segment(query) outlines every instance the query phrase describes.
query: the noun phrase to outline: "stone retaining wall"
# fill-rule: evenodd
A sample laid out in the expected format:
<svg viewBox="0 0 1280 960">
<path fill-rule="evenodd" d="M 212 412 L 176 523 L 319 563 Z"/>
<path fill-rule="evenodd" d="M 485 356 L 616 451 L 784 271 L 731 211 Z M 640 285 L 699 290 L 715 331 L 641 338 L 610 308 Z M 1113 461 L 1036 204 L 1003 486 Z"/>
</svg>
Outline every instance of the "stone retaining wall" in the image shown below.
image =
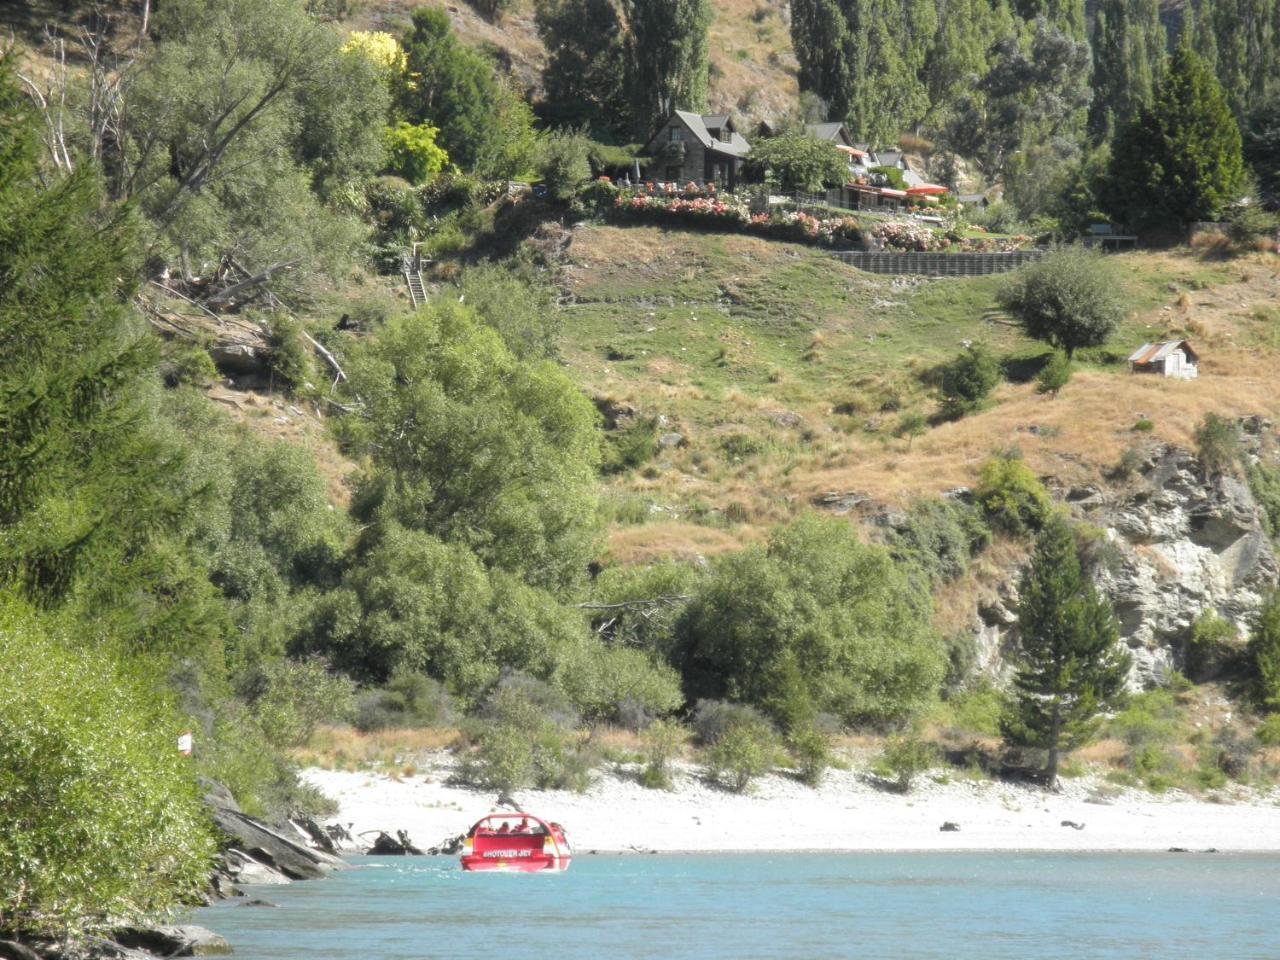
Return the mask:
<svg viewBox="0 0 1280 960">
<path fill-rule="evenodd" d="M 864 271 L 889 275 L 964 276 L 978 276 L 1007 272 L 1044 257 L 1046 250 L 1035 249 L 1021 251 L 992 253 L 888 252 L 866 251 L 842 251 L 832 254 L 844 262 Z"/>
</svg>

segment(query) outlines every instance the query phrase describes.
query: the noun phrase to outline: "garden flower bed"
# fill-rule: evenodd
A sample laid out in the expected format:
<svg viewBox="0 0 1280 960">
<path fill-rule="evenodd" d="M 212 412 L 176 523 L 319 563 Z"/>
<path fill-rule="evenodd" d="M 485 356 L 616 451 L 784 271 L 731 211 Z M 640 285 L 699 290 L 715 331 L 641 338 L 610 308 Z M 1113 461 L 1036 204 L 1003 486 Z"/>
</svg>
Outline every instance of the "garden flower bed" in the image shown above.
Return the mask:
<svg viewBox="0 0 1280 960">
<path fill-rule="evenodd" d="M 852 215 L 820 218 L 800 211 L 775 211 L 753 214 L 745 201 L 733 195 L 695 192 L 667 193 L 616 191 L 610 204 L 601 204 L 600 208 L 610 219 L 659 223 L 681 223 L 689 226 L 747 233 L 842 250 L 878 248 L 890 251 L 934 252 L 939 251 L 972 252 L 1001 252 L 1022 249 L 1030 244 L 1030 238 L 1018 237 L 997 240 L 993 238 L 965 238 L 953 231 L 944 232 L 910 221 L 863 222 Z"/>
</svg>

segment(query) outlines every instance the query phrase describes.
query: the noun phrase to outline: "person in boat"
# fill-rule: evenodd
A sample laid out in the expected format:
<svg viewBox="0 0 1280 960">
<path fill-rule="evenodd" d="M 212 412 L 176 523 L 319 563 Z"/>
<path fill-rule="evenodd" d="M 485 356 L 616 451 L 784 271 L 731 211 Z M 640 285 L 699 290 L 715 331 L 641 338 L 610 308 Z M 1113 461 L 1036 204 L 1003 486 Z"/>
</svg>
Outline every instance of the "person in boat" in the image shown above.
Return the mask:
<svg viewBox="0 0 1280 960">
<path fill-rule="evenodd" d="M 530 829 L 527 818 L 524 818 L 513 828 L 512 832 L 524 834 L 530 832 Z"/>
<path fill-rule="evenodd" d="M 508 834 L 510 831 L 510 825 L 504 821 L 497 829 L 495 832 L 499 834 Z"/>
</svg>

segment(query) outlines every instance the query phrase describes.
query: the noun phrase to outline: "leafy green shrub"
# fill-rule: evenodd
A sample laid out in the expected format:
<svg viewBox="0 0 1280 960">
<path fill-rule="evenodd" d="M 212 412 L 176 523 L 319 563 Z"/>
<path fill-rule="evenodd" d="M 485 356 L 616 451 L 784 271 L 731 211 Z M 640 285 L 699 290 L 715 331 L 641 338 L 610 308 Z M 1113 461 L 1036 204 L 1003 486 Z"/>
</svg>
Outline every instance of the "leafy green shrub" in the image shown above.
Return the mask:
<svg viewBox="0 0 1280 960">
<path fill-rule="evenodd" d="M 425 123 L 414 125 L 401 120 L 395 126 L 387 128 L 384 140 L 390 170 L 411 184 L 418 185 L 428 182 L 438 176 L 446 167 L 449 159 L 446 151 L 435 142 L 439 132 L 437 128 Z"/>
<path fill-rule="evenodd" d="M 932 767 L 937 761 L 936 751 L 933 746 L 913 736 L 896 736 L 891 738 L 873 764 L 872 772 L 890 782 L 898 792 L 907 793 L 918 776 Z"/>
<path fill-rule="evenodd" d="M 271 742 L 279 746 L 294 746 L 305 743 L 320 723 L 337 724 L 350 720 L 355 712 L 354 684 L 348 679 L 331 673 L 326 662 L 318 657 L 304 661 L 282 660 L 260 667 L 262 691 L 253 705 L 264 733 Z"/>
<path fill-rule="evenodd" d="M 55 640 L 35 614 L 0 594 L 0 660 L 13 670 L 13 681 L 0 685 L 0 803 L 5 824 L 0 833 L 0 924 L 10 932 L 70 939 L 132 922 L 142 922 L 179 903 L 192 902 L 205 885 L 214 848 L 198 798 L 190 759 L 178 755 L 175 742 L 184 725 L 151 684 L 77 644 L 73 647 Z"/>
<path fill-rule="evenodd" d="M 443 684 L 421 672 L 401 668 L 394 671 L 384 687 L 368 690 L 358 696 L 354 723 L 357 729 L 366 732 L 394 728 L 438 726 L 450 722 L 452 711 L 449 695 Z"/>
<path fill-rule="evenodd" d="M 952 729 L 973 735 L 994 737 L 1000 735 L 1000 719 L 1008 710 L 1008 698 L 1006 694 L 989 683 L 984 683 L 972 689 L 954 694 L 941 705 L 934 715 L 939 726 Z"/>
<path fill-rule="evenodd" d="M 1022 267 L 1012 275 L 998 294 L 999 305 L 1019 321 L 1028 336 L 1047 342 L 1064 351 L 1070 360 L 1077 348 L 1101 346 L 1124 317 L 1124 306 L 1118 292 L 1124 288 L 1114 266 L 1098 254 L 1079 248 L 1066 248 L 1052 253 L 1040 261 Z"/>
<path fill-rule="evenodd" d="M 1154 422 L 1147 418 L 1141 418 L 1135 422 L 1131 429 L 1135 432 L 1151 433 L 1154 428 Z"/>
<path fill-rule="evenodd" d="M 589 159 L 590 142 L 584 133 L 570 130 L 560 130 L 547 135 L 540 145 L 538 171 L 550 197 L 561 202 L 566 202 L 575 196 L 579 187 L 592 177 Z"/>
<path fill-rule="evenodd" d="M 1262 510 L 1264 525 L 1269 535 L 1274 539 L 1280 540 L 1280 464 L 1269 464 L 1260 463 L 1247 466 L 1246 475 L 1250 490 Z"/>
<path fill-rule="evenodd" d="M 777 750 L 776 735 L 770 725 L 762 719 L 733 721 L 706 751 L 706 765 L 711 778 L 733 792 L 742 793 L 748 790 L 752 781 L 770 770 Z"/>
<path fill-rule="evenodd" d="M 820 783 L 823 775 L 831 763 L 831 743 L 829 735 L 816 724 L 809 724 L 787 733 L 786 746 L 801 782 L 816 788 Z"/>
<path fill-rule="evenodd" d="M 658 720 L 651 724 L 643 735 L 644 743 L 645 765 L 640 777 L 641 785 L 651 789 L 669 790 L 672 786 L 671 773 L 671 762 L 678 754 L 688 735 L 687 731 L 676 722 L 665 720 Z"/>
<path fill-rule="evenodd" d="M 1134 751 L 1148 747 L 1164 747 L 1184 739 L 1186 731 L 1185 719 L 1172 692 L 1160 688 L 1131 696 L 1125 708 L 1117 713 L 1106 725 L 1108 735 L 1122 740 Z"/>
<path fill-rule="evenodd" d="M 889 537 L 890 547 L 896 557 L 917 567 L 924 573 L 931 589 L 965 574 L 972 556 L 990 543 L 991 533 L 976 508 L 956 500 L 931 498 L 919 500 L 911 505 L 903 522 L 893 528 Z"/>
<path fill-rule="evenodd" d="M 1280 713 L 1268 715 L 1258 726 L 1253 733 L 1260 744 L 1270 747 L 1280 747 Z"/>
<path fill-rule="evenodd" d="M 582 790 L 586 788 L 591 766 L 590 752 L 572 732 L 578 718 L 562 696 L 546 684 L 521 674 L 508 674 L 496 687 L 476 718 L 463 728 L 472 747 L 459 764 L 458 777 L 463 782 L 508 793 L 529 786 Z"/>
<path fill-rule="evenodd" d="M 312 350 L 303 337 L 304 329 L 299 320 L 281 311 L 272 313 L 268 322 L 269 342 L 268 365 L 274 382 L 290 393 L 297 390 L 313 378 Z"/>
<path fill-rule="evenodd" d="M 577 200 L 587 213 L 597 216 L 607 216 L 613 209 L 615 201 L 622 191 L 611 183 L 598 179 L 584 184 L 577 193 Z"/>
<path fill-rule="evenodd" d="M 1265 209 L 1252 198 L 1251 202 L 1234 204 L 1227 209 L 1225 216 L 1228 226 L 1228 236 L 1237 247 L 1247 251 L 1251 251 L 1258 240 L 1273 240 L 1280 226 L 1280 218 L 1274 213 Z"/>
<path fill-rule="evenodd" d="M 900 437 L 905 435 L 908 440 L 908 450 L 910 450 L 915 438 L 925 434 L 928 427 L 928 420 L 924 415 L 918 412 L 906 412 L 900 417 L 895 428 L 895 434 Z"/>
<path fill-rule="evenodd" d="M 1038 392 L 1056 397 L 1061 388 L 1069 382 L 1073 373 L 1071 362 L 1063 351 L 1055 351 L 1051 358 L 1039 372 L 1036 377 Z"/>
<path fill-rule="evenodd" d="M 205 347 L 191 343 L 181 343 L 170 348 L 166 361 L 161 367 L 168 387 L 188 385 L 200 388 L 207 387 L 220 378 L 220 373 Z"/>
<path fill-rule="evenodd" d="M 697 702 L 691 724 L 697 742 L 703 746 L 713 745 L 731 727 L 738 724 L 748 724 L 767 723 L 762 713 L 751 705 L 711 699 L 702 699 Z"/>
<path fill-rule="evenodd" d="M 991 525 L 1016 536 L 1023 536 L 1039 529 L 1048 517 L 1052 507 L 1047 491 L 1021 458 L 1010 455 L 1001 455 L 988 460 L 981 469 L 975 497 Z"/>
<path fill-rule="evenodd" d="M 939 391 L 943 415 L 955 419 L 980 408 L 983 402 L 1000 381 L 1001 377 L 999 362 L 981 343 L 973 343 L 940 369 Z"/>
<path fill-rule="evenodd" d="M 609 432 L 602 450 L 602 462 L 601 469 L 606 475 L 622 473 L 642 466 L 653 459 L 659 451 L 657 418 L 642 418 L 625 429 Z"/>
<path fill-rule="evenodd" d="M 1191 678 L 1199 682 L 1214 679 L 1232 668 L 1240 653 L 1239 649 L 1234 642 L 1237 637 L 1237 630 L 1231 622 L 1221 617 L 1211 608 L 1202 612 L 1193 623 L 1187 638 L 1185 650 L 1185 669 Z"/>
<path fill-rule="evenodd" d="M 1232 472 L 1239 459 L 1239 433 L 1235 422 L 1211 412 L 1206 414 L 1196 428 L 1194 435 L 1198 458 L 1207 476 L 1216 476 Z"/>
</svg>

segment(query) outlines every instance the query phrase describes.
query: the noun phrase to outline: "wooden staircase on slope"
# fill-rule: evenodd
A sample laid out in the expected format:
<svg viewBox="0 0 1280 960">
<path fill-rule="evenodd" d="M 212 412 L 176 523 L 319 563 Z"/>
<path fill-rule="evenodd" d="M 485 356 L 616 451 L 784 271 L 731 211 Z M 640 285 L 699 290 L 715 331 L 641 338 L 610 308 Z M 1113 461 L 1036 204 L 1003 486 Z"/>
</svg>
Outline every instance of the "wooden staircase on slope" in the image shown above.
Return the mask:
<svg viewBox="0 0 1280 960">
<path fill-rule="evenodd" d="M 422 259 L 418 244 L 414 243 L 409 252 L 402 260 L 402 272 L 406 280 L 412 305 L 415 310 L 426 304 L 426 292 L 421 273 Z"/>
</svg>

